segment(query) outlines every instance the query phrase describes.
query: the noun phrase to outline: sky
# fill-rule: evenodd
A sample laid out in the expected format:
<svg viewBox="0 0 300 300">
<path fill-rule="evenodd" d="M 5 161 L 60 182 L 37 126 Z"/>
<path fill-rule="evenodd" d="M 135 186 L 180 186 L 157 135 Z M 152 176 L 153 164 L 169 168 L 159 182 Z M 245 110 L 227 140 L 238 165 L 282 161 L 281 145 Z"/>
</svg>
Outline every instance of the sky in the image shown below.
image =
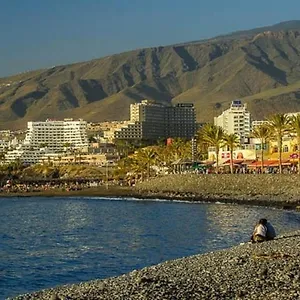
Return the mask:
<svg viewBox="0 0 300 300">
<path fill-rule="evenodd" d="M 235 31 L 270 25 L 283 21 L 299 19 L 300 0 L 253 0 L 249 1 L 239 0 L 106 0 L 0 0 L 0 78 L 26 71 L 76 62 L 85 61 L 125 51 L 148 47 L 160 46 L 203 39 Z"/>
</svg>

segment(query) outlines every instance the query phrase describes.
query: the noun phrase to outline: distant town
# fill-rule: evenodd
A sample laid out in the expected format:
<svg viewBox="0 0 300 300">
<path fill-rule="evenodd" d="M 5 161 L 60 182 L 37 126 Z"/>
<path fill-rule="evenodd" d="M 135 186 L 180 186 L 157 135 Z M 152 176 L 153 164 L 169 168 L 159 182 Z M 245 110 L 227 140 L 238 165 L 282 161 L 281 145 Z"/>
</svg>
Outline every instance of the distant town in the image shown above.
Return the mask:
<svg viewBox="0 0 300 300">
<path fill-rule="evenodd" d="M 166 106 L 151 100 L 144 100 L 139 103 L 130 105 L 130 119 L 126 121 L 117 121 L 97 123 L 88 123 L 82 119 L 76 120 L 71 119 L 57 120 L 34 121 L 28 122 L 27 131 L 19 131 L 1 130 L 0 135 L 0 157 L 2 165 L 17 164 L 27 165 L 46 164 L 53 166 L 72 164 L 103 166 L 116 166 L 123 159 L 138 152 L 138 149 L 152 149 L 152 158 L 157 157 L 163 152 L 155 154 L 157 147 L 173 147 L 173 156 L 164 159 L 160 157 L 151 163 L 151 172 L 162 173 L 194 171 L 199 172 L 208 172 L 217 167 L 218 171 L 244 172 L 248 170 L 260 172 L 282 172 L 281 167 L 285 166 L 284 170 L 291 172 L 297 172 L 298 152 L 299 148 L 296 131 L 290 126 L 284 129 L 281 141 L 269 130 L 267 135 L 263 137 L 257 134 L 257 129 L 270 124 L 271 120 L 252 120 L 251 114 L 247 109 L 247 105 L 238 100 L 232 101 L 231 106 L 220 115 L 214 118 L 214 124 L 200 124 L 196 122 L 196 114 L 193 104 L 187 103 L 179 103 L 174 106 Z M 230 144 L 224 137 L 217 141 L 207 133 L 203 135 L 208 126 L 212 128 L 221 128 L 224 135 L 234 135 L 234 142 Z M 290 120 L 300 113 L 292 113 L 283 115 Z"/>
</svg>

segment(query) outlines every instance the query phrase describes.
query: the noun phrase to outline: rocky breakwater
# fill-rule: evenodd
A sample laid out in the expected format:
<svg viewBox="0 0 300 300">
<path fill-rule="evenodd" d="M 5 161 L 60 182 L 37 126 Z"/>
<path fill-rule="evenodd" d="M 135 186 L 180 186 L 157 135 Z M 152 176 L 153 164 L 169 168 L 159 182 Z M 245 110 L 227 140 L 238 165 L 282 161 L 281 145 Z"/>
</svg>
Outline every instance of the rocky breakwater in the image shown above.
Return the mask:
<svg viewBox="0 0 300 300">
<path fill-rule="evenodd" d="M 135 192 L 144 197 L 155 198 L 179 199 L 183 200 L 234 203 L 269 206 L 294 209 L 300 207 L 300 175 L 284 174 L 210 174 L 206 175 L 186 174 L 183 175 L 170 175 L 154 178 L 136 185 Z"/>
<path fill-rule="evenodd" d="M 206 254 L 193 256 L 166 262 L 155 266 L 149 267 L 120 276 L 103 280 L 97 280 L 74 285 L 68 285 L 19 296 L 15 298 L 19 300 L 32 299 L 105 299 L 111 300 L 118 299 L 151 299 L 155 300 L 164 299 L 267 299 L 300 299 L 300 230 L 280 237 L 275 240 L 257 244 L 246 243 L 229 249 Z"/>
</svg>

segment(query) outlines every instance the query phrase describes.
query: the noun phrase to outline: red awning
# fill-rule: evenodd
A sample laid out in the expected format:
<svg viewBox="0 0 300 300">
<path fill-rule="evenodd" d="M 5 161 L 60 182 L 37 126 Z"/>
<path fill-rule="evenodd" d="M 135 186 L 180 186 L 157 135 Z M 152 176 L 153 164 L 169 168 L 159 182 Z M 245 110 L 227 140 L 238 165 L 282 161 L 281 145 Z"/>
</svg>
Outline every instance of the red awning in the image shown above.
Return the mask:
<svg viewBox="0 0 300 300">
<path fill-rule="evenodd" d="M 279 165 L 279 160 L 266 160 L 263 162 L 263 166 L 266 167 L 278 167 Z M 261 167 L 262 164 L 261 161 L 256 161 L 248 165 L 248 167 Z M 291 165 L 291 162 L 288 160 L 282 160 L 282 166 L 286 166 Z"/>
<path fill-rule="evenodd" d="M 272 167 L 279 166 L 279 160 L 275 160 L 277 161 L 274 161 L 268 165 Z M 284 166 L 292 165 L 290 164 L 292 163 L 288 160 L 282 160 L 282 161 L 281 165 Z"/>
</svg>

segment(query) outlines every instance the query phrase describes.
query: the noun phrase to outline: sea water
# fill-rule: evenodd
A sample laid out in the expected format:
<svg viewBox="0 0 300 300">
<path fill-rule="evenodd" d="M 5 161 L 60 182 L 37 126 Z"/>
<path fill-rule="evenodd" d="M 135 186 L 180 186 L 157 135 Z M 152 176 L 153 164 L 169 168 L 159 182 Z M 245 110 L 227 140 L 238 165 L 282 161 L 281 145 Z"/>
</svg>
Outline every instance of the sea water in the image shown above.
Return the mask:
<svg viewBox="0 0 300 300">
<path fill-rule="evenodd" d="M 224 249 L 249 240 L 254 224 L 259 218 L 264 217 L 271 221 L 279 234 L 299 229 L 300 213 L 269 208 L 232 205 L 141 200 L 125 198 L 78 197 L 71 198 L 17 197 L 15 198 L 0 198 L 0 299 L 59 285 L 116 276 L 138 269 L 165 261 L 191 255 Z"/>
</svg>

